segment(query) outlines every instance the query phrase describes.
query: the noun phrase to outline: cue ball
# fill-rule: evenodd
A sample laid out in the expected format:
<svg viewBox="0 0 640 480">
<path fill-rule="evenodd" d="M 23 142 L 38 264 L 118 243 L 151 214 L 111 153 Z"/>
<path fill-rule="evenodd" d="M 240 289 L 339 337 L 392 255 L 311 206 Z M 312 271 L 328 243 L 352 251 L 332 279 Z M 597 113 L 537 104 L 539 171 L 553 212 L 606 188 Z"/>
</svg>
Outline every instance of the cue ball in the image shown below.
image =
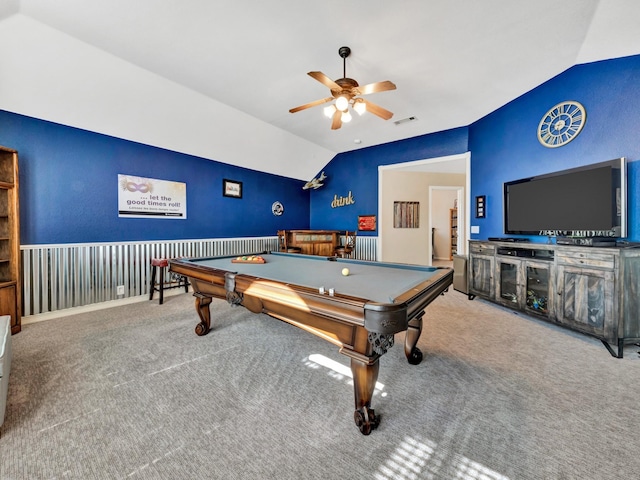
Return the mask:
<svg viewBox="0 0 640 480">
<path fill-rule="evenodd" d="M 344 276 L 348 276 L 349 274 L 349 269 L 347 268 L 343 268 L 342 271 L 342 275 Z"/>
</svg>

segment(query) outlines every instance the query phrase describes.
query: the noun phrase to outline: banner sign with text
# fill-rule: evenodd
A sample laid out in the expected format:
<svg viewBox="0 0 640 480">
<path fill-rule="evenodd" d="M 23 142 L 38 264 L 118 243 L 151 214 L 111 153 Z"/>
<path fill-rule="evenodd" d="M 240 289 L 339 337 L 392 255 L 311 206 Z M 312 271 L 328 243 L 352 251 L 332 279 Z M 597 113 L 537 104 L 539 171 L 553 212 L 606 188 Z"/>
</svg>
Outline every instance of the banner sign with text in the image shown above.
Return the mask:
<svg viewBox="0 0 640 480">
<path fill-rule="evenodd" d="M 145 178 L 118 174 L 118 216 L 129 218 L 174 218 L 187 219 L 186 200 L 186 183 Z"/>
</svg>

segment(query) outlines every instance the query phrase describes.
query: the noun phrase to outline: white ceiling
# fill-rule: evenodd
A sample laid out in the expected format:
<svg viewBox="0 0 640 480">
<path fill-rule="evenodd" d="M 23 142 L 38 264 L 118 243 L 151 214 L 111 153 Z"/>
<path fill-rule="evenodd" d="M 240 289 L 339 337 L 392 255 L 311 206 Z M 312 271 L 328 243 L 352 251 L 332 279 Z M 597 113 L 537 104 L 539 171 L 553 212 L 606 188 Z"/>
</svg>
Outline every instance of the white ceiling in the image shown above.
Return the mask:
<svg viewBox="0 0 640 480">
<path fill-rule="evenodd" d="M 0 54 L 14 79 L 0 79 L 0 108 L 288 177 L 310 179 L 337 153 L 470 124 L 575 64 L 640 53 L 640 2 L 634 0 L 408 0 L 242 1 L 184 0 L 0 0 Z M 397 90 L 368 95 L 368 99 L 395 113 L 389 122 L 367 113 L 333 132 L 320 106 L 290 115 L 289 108 L 330 96 L 329 90 L 306 74 L 319 69 L 333 79 L 342 77 L 342 62 L 337 49 L 345 44 L 353 50 L 347 61 L 347 75 L 362 85 L 383 80 L 395 82 Z M 418 120 L 397 126 L 394 121 L 416 116 Z M 112 69 L 127 73 L 116 77 Z"/>
</svg>

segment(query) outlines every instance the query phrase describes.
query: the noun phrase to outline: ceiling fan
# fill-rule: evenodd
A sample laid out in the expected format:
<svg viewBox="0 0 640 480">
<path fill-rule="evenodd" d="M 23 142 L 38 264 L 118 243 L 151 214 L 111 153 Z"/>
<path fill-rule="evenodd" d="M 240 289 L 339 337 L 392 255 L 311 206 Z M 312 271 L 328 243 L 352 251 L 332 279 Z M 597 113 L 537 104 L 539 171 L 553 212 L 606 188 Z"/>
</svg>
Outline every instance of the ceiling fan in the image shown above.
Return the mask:
<svg viewBox="0 0 640 480">
<path fill-rule="evenodd" d="M 323 73 L 315 70 L 307 74 L 329 88 L 332 96 L 312 102 L 290 109 L 290 114 L 336 100 L 334 104 L 324 108 L 325 115 L 332 119 L 331 129 L 335 130 L 341 128 L 343 122 L 348 122 L 352 119 L 349 110 L 349 105 L 360 115 L 368 111 L 385 120 L 391 119 L 393 113 L 374 103 L 364 99 L 360 96 L 396 89 L 396 85 L 389 80 L 360 86 L 356 80 L 346 77 L 346 59 L 352 51 L 349 47 L 344 46 L 339 48 L 338 52 L 343 61 L 343 77 L 334 81 Z"/>
</svg>

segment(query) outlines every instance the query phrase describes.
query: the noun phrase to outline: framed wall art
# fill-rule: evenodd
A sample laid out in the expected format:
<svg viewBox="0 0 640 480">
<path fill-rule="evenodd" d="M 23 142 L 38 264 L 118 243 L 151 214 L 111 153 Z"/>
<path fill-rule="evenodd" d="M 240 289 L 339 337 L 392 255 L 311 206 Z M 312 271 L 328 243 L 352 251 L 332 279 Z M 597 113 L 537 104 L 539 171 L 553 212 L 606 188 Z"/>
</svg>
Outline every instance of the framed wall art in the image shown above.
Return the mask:
<svg viewBox="0 0 640 480">
<path fill-rule="evenodd" d="M 358 231 L 376 231 L 376 215 L 359 215 L 358 218 Z"/>
<path fill-rule="evenodd" d="M 242 182 L 227 179 L 223 179 L 223 196 L 235 198 L 242 198 L 243 191 L 242 188 Z"/>
<path fill-rule="evenodd" d="M 419 202 L 415 201 L 394 201 L 394 228 L 419 228 Z"/>
<path fill-rule="evenodd" d="M 486 197 L 487 196 L 484 195 L 480 196 L 476 196 L 475 199 L 475 211 L 476 209 L 475 216 L 477 218 L 485 218 L 486 211 L 485 207 L 486 201 Z"/>
</svg>

